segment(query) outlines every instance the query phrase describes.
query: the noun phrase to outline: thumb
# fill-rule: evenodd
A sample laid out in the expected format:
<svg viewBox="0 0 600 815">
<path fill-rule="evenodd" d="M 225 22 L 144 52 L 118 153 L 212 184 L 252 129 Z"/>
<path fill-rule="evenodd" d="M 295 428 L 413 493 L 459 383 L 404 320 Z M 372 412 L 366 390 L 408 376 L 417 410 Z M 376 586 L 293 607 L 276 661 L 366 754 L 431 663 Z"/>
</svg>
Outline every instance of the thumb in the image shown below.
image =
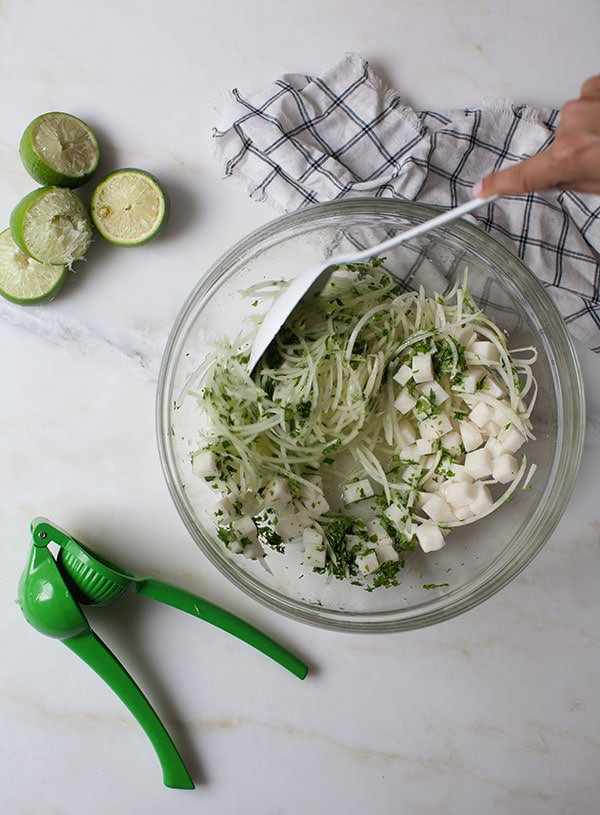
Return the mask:
<svg viewBox="0 0 600 815">
<path fill-rule="evenodd" d="M 492 174 L 486 177 L 476 184 L 473 191 L 477 197 L 486 198 L 493 195 L 503 195 L 512 194 L 517 195 L 554 187 L 563 180 L 558 176 L 550 148 L 510 167 Z"/>
</svg>

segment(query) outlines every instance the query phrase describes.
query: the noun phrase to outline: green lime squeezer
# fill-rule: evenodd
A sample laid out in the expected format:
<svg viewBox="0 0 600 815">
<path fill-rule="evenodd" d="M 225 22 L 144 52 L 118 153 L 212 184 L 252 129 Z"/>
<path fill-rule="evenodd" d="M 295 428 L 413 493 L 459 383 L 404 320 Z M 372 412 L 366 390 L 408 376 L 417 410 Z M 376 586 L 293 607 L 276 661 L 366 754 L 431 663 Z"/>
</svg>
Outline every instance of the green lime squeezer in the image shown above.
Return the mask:
<svg viewBox="0 0 600 815">
<path fill-rule="evenodd" d="M 81 605 L 107 605 L 130 591 L 169 605 L 214 625 L 241 639 L 271 658 L 302 680 L 309 670 L 304 663 L 268 636 L 234 615 L 206 600 L 174 586 L 149 577 L 140 576 L 123 569 L 94 553 L 45 518 L 35 518 L 31 524 L 32 544 L 27 564 L 19 583 L 18 602 L 27 621 L 40 633 L 60 640 L 83 660 L 114 690 L 143 728 L 152 743 L 162 767 L 164 784 L 170 788 L 193 789 L 194 783 L 173 741 L 153 708 L 135 681 L 107 646 L 92 630 L 81 609 Z"/>
</svg>

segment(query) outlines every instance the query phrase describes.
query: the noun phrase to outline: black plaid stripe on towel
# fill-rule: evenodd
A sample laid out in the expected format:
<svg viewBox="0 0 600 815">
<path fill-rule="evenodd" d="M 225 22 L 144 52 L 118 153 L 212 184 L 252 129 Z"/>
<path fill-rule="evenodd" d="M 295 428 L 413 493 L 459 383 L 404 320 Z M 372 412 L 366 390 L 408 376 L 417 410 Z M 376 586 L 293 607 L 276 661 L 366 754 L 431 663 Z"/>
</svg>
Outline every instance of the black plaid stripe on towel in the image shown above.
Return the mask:
<svg viewBox="0 0 600 815">
<path fill-rule="evenodd" d="M 538 152 L 552 141 L 559 115 L 557 110 L 539 111 L 502 102 L 477 109 L 415 112 L 396 92 L 385 87 L 360 55 L 349 54 L 319 77 L 286 74 L 264 90 L 244 96 L 234 89 L 215 135 L 218 156 L 226 176 L 236 177 L 244 183 L 253 199 L 265 201 L 281 212 L 348 196 L 388 197 L 413 200 L 449 208 L 470 199 L 472 184 L 490 172 Z M 532 195 L 501 198 L 470 217 L 519 256 L 536 273 L 553 296 L 574 337 L 600 352 L 600 196 L 551 191 Z"/>
</svg>

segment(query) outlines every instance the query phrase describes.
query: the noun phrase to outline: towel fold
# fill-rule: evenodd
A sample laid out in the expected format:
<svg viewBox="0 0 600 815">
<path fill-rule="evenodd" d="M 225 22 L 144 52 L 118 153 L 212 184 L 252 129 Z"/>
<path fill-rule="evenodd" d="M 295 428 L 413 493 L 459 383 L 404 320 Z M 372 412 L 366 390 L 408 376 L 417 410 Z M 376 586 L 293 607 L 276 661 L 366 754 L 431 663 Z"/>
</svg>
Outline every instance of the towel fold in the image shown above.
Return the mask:
<svg viewBox="0 0 600 815">
<path fill-rule="evenodd" d="M 487 174 L 531 156 L 551 144 L 559 118 L 558 109 L 539 110 L 502 101 L 466 109 L 443 111 L 414 111 L 395 90 L 387 88 L 360 55 L 351 52 L 319 77 L 286 73 L 266 89 L 244 96 L 235 88 L 214 132 L 217 155 L 225 175 L 240 179 L 253 199 L 268 202 L 276 211 L 287 212 L 312 204 L 353 196 L 386 197 L 415 201 L 450 208 L 472 198 L 472 185 Z M 600 197 L 556 190 L 501 198 L 468 217 L 510 249 L 537 275 L 554 299 L 573 336 L 600 353 Z"/>
</svg>

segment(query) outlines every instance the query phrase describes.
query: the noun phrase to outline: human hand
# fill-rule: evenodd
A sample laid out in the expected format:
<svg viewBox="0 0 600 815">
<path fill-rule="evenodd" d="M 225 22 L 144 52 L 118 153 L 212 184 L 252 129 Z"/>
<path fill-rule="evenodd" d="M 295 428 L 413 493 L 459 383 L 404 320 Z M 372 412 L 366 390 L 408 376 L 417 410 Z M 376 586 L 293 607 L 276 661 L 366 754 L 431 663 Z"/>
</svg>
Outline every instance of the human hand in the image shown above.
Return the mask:
<svg viewBox="0 0 600 815">
<path fill-rule="evenodd" d="M 582 85 L 579 98 L 568 102 L 563 106 L 554 141 L 547 149 L 510 167 L 487 176 L 474 186 L 473 192 L 477 197 L 486 198 L 493 195 L 520 194 L 551 188 L 565 189 L 579 192 L 600 194 L 600 75 L 587 79 Z"/>
</svg>

